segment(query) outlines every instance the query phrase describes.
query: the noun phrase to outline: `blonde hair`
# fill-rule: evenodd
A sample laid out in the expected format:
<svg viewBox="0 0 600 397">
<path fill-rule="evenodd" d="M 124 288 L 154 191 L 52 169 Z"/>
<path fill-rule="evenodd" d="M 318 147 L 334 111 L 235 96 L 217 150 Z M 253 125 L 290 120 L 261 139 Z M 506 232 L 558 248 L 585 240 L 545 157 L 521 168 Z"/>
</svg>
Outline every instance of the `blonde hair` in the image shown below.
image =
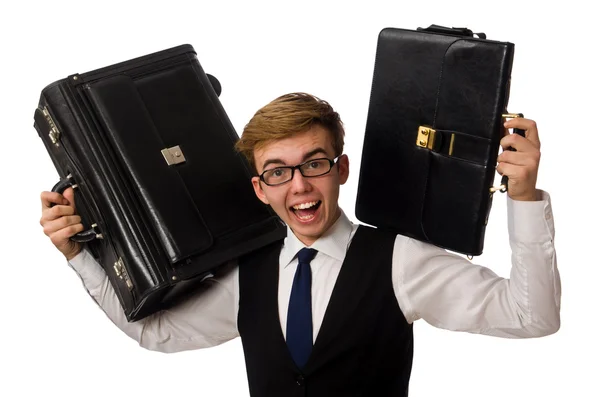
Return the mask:
<svg viewBox="0 0 600 397">
<path fill-rule="evenodd" d="M 339 116 L 327 102 L 309 94 L 303 93 L 291 93 L 279 97 L 257 111 L 245 127 L 241 137 L 235 145 L 236 150 L 244 156 L 255 170 L 254 152 L 262 148 L 269 143 L 308 130 L 315 125 L 319 125 L 325 128 L 331 135 L 332 145 L 336 156 L 342 154 L 344 143 L 344 132 L 343 125 Z"/>
</svg>

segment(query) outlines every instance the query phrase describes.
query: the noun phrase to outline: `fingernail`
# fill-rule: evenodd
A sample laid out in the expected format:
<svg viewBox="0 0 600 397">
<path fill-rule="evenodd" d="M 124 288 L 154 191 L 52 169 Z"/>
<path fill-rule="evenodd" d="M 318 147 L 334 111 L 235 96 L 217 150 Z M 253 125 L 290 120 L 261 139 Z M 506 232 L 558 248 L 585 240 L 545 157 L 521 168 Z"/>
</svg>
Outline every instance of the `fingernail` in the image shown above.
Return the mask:
<svg viewBox="0 0 600 397">
<path fill-rule="evenodd" d="M 504 125 L 506 127 L 508 123 L 509 122 L 504 122 L 503 126 Z"/>
</svg>

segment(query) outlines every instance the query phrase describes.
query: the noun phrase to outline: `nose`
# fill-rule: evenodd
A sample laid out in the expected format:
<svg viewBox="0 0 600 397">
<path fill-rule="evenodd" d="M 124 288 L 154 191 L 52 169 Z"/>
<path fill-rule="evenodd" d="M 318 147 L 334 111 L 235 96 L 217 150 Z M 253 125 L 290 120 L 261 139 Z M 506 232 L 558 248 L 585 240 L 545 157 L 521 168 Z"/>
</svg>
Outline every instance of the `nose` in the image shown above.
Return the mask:
<svg viewBox="0 0 600 397">
<path fill-rule="evenodd" d="M 295 169 L 293 177 L 291 181 L 290 181 L 292 193 L 297 194 L 306 192 L 311 190 L 311 185 L 308 181 L 308 178 L 304 177 L 298 169 Z"/>
</svg>

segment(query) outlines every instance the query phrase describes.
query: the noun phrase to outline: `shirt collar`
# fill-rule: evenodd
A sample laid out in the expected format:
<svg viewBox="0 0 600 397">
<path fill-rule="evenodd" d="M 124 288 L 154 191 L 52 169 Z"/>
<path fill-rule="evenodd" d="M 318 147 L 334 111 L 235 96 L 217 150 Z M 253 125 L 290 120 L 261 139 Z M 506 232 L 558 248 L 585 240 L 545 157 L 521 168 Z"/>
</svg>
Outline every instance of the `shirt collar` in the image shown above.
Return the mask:
<svg viewBox="0 0 600 397">
<path fill-rule="evenodd" d="M 352 224 L 343 211 L 341 209 L 341 214 L 332 227 L 323 234 L 318 240 L 313 243 L 310 247 L 316 249 L 320 254 L 324 254 L 333 258 L 341 262 L 344 260 L 348 246 L 350 242 L 352 233 Z M 287 230 L 287 236 L 284 243 L 280 257 L 280 262 L 284 268 L 290 264 L 300 249 L 306 247 L 295 235 L 288 225 Z"/>
</svg>

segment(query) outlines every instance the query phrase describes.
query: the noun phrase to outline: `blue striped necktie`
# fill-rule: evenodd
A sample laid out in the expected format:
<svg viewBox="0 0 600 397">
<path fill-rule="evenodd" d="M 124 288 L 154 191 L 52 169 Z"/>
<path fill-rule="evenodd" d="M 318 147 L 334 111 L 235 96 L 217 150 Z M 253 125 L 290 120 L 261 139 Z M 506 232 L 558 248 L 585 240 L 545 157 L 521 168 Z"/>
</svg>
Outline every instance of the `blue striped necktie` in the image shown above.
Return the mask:
<svg viewBox="0 0 600 397">
<path fill-rule="evenodd" d="M 310 262 L 315 256 L 318 251 L 308 248 L 302 248 L 298 254 L 298 263 L 292 287 L 288 309 L 286 333 L 286 341 L 290 352 L 298 368 L 303 368 L 309 358 L 313 345 L 312 311 L 311 306 L 311 273 Z"/>
</svg>

